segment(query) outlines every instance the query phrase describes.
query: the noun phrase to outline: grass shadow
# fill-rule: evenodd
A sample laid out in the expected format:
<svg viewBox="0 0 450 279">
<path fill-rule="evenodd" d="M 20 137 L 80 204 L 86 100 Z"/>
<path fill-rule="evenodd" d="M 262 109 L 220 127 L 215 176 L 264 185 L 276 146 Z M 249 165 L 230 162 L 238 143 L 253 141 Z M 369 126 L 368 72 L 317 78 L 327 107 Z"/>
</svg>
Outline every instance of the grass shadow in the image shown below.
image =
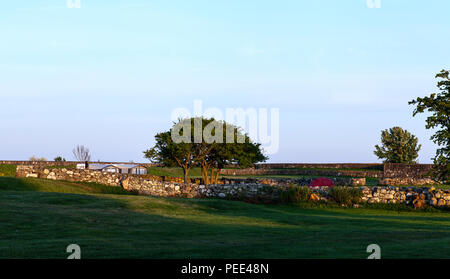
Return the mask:
<svg viewBox="0 0 450 279">
<path fill-rule="evenodd" d="M 368 244 L 377 243 L 383 247 L 383 257 L 425 257 L 438 258 L 449 257 L 450 241 L 449 218 L 443 215 L 408 213 L 398 215 L 389 211 L 375 210 L 322 208 L 316 209 L 282 205 L 257 205 L 234 201 L 211 199 L 154 198 L 145 196 L 107 195 L 96 193 L 79 194 L 39 192 L 26 180 L 5 180 L 18 185 L 6 186 L 4 179 L 0 187 L 0 258 L 66 258 L 66 246 L 74 242 L 82 247 L 82 258 L 363 258 L 367 256 L 365 250 Z M 41 180 L 31 180 L 35 184 Z"/>
</svg>

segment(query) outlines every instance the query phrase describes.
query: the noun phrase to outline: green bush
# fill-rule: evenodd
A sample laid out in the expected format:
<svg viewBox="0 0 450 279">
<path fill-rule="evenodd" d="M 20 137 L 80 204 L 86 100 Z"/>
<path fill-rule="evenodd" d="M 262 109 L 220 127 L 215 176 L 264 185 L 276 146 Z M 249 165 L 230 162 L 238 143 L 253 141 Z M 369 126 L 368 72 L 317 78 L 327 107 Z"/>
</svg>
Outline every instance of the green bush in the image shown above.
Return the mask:
<svg viewBox="0 0 450 279">
<path fill-rule="evenodd" d="M 66 159 L 60 156 L 57 157 L 53 159 L 55 160 L 53 161 L 58 162 L 66 162 Z"/>
<path fill-rule="evenodd" d="M 296 203 L 305 202 L 309 200 L 309 197 L 311 193 L 309 187 L 301 186 L 290 186 L 287 190 L 282 192 L 281 197 L 281 201 L 285 203 Z"/>
<path fill-rule="evenodd" d="M 339 204 L 350 205 L 356 204 L 360 202 L 361 200 L 362 195 L 362 191 L 358 188 L 354 187 L 345 187 L 340 186 L 336 187 L 332 187 L 329 192 L 329 195 L 331 199 L 332 200 Z"/>
<path fill-rule="evenodd" d="M 16 173 L 16 170 L 17 166 L 15 165 L 0 165 L 0 177 L 4 176 L 5 177 L 15 177 Z"/>
</svg>

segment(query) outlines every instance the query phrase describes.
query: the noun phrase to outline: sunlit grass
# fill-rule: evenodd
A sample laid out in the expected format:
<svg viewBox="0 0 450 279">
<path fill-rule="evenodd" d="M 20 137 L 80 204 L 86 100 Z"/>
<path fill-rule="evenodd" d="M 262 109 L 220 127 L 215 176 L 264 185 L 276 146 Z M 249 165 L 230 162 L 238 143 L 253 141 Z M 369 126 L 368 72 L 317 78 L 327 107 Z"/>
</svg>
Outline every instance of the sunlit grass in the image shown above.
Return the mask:
<svg viewBox="0 0 450 279">
<path fill-rule="evenodd" d="M 117 187 L 36 179 L 0 178 L 0 258 L 67 258 L 65 248 L 72 243 L 80 244 L 83 258 L 325 258 L 367 258 L 366 246 L 373 243 L 380 244 L 384 258 L 450 258 L 450 214 L 445 212 L 422 212 L 410 211 L 400 212 L 382 209 L 350 208 L 304 208 L 300 206 L 278 205 L 257 205 L 240 202 L 211 199 L 156 198 L 152 197 L 113 194 L 103 187 L 121 189 Z"/>
</svg>

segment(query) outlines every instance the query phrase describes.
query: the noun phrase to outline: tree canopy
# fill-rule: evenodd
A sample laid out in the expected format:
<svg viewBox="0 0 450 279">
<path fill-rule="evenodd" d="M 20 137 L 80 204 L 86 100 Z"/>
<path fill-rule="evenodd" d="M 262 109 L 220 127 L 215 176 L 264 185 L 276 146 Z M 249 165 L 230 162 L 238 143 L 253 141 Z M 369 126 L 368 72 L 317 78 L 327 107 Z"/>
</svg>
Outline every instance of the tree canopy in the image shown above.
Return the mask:
<svg viewBox="0 0 450 279">
<path fill-rule="evenodd" d="M 438 180 L 449 182 L 450 172 L 450 85 L 449 70 L 443 70 L 435 76 L 439 79 L 437 86 L 440 92 L 434 93 L 426 97 L 419 97 L 416 99 L 409 102 L 409 104 L 416 106 L 412 116 L 416 116 L 417 114 L 426 112 L 430 113 L 426 120 L 426 129 L 435 129 L 436 131 L 431 138 L 432 141 L 439 146 L 433 159 L 436 168 L 434 172 Z"/>
<path fill-rule="evenodd" d="M 212 118 L 206 118 L 196 117 L 180 120 L 175 123 L 169 131 L 160 133 L 155 136 L 156 143 L 154 147 L 144 152 L 144 156 L 152 161 L 169 167 L 178 166 L 183 168 L 184 178 L 186 184 L 188 181 L 188 174 L 190 169 L 195 166 L 201 167 L 204 184 L 217 183 L 220 171 L 228 165 L 233 164 L 243 167 L 250 167 L 255 163 L 267 160 L 267 157 L 264 155 L 260 144 L 253 142 L 240 128 L 222 121 L 218 121 Z"/>
<path fill-rule="evenodd" d="M 383 130 L 381 134 L 381 146 L 377 145 L 376 144 L 374 154 L 380 158 L 380 159 L 384 159 L 384 162 L 393 163 L 415 163 L 418 156 L 418 153 L 422 145 L 418 145 L 418 141 L 417 137 L 413 135 L 406 130 L 404 130 L 400 127 L 394 127 L 389 129 Z"/>
</svg>

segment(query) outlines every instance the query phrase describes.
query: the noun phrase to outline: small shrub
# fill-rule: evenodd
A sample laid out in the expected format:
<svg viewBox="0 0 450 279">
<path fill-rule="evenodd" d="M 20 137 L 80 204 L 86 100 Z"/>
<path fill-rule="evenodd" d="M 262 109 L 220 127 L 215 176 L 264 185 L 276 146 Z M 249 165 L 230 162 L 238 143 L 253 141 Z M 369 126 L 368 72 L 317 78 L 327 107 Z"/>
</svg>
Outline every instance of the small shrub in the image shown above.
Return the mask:
<svg viewBox="0 0 450 279">
<path fill-rule="evenodd" d="M 30 161 L 36 162 L 41 161 L 47 161 L 47 159 L 43 157 L 41 158 L 37 157 L 33 155 L 33 156 L 30 157 L 29 160 Z"/>
<path fill-rule="evenodd" d="M 15 165 L 0 165 L 0 177 L 15 177 L 16 173 L 16 170 L 17 166 Z"/>
<path fill-rule="evenodd" d="M 311 192 L 309 188 L 307 187 L 294 186 L 290 186 L 287 190 L 282 192 L 281 197 L 281 201 L 285 203 L 296 203 L 309 201 L 308 200 Z"/>
<path fill-rule="evenodd" d="M 358 188 L 346 187 L 334 187 L 330 189 L 329 194 L 330 198 L 334 201 L 339 204 L 342 204 L 347 206 L 359 203 L 361 200 L 362 195 L 362 191 Z"/>
</svg>

